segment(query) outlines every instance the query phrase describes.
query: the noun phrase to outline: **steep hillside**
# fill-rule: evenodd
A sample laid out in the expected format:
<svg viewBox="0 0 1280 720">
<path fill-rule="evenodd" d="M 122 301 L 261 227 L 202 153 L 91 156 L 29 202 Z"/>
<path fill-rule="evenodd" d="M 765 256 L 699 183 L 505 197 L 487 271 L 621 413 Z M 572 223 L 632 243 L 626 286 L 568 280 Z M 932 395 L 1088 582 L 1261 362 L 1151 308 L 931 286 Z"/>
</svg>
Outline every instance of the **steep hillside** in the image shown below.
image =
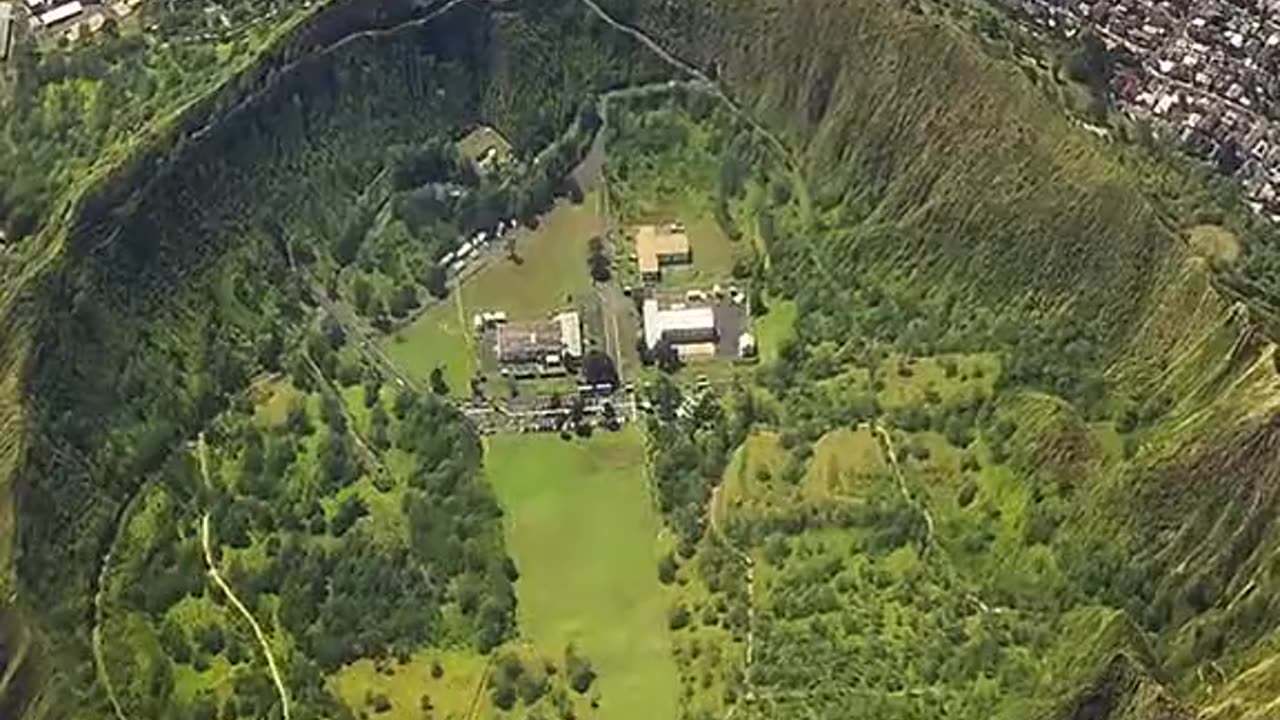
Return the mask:
<svg viewBox="0 0 1280 720">
<path fill-rule="evenodd" d="M 644 3 L 630 15 L 680 50 L 679 54 L 713 70 L 751 113 L 779 131 L 793 151 L 812 198 L 804 225 L 793 230 L 838 278 L 845 269 L 870 265 L 904 280 L 940 281 L 965 299 L 993 305 L 1016 305 L 1030 316 L 1048 318 L 1067 307 L 1090 320 L 1100 338 L 1120 337 L 1139 314 L 1151 285 L 1179 255 L 1167 222 L 1141 194 L 1134 168 L 1095 139 L 1079 131 L 1012 65 L 991 58 L 943 18 L 924 15 L 893 4 L 855 0 L 752 0 L 744 3 Z"/>
<path fill-rule="evenodd" d="M 753 208 L 730 187 L 728 219 L 768 251 L 755 279 L 799 306 L 794 338 L 734 401 L 735 429 L 663 426 L 653 448 L 660 501 L 698 565 L 723 578 L 725 627 L 761 643 L 753 664 L 725 688 L 748 700 L 744 717 L 843 717 L 853 697 L 875 718 L 951 717 L 1072 720 L 1169 720 L 1203 709 L 1213 718 L 1269 718 L 1280 673 L 1276 662 L 1280 489 L 1280 394 L 1274 348 L 1246 304 L 1220 295 L 1210 266 L 1180 235 L 1191 219 L 1150 194 L 1146 174 L 1158 161 L 1083 134 L 1020 71 L 988 55 L 943 16 L 878 0 L 611 0 L 601 5 L 712 75 L 747 114 L 781 138 L 787 157 L 769 157 L 759 142 L 743 161 L 762 199 Z M 422 275 L 460 235 L 483 227 L 489 207 L 423 219 L 416 253 L 373 258 L 374 217 L 394 204 L 384 180 L 405 147 L 428 156 L 481 122 L 497 126 L 527 163 L 566 131 L 589 133 L 589 100 L 600 91 L 678 75 L 577 1 L 462 4 L 426 22 L 436 4 L 349 2 L 281 39 L 258 63 L 161 123 L 68 189 L 0 305 L 0 482 L 14 497 L 0 504 L 0 558 L 14 557 L 0 639 L 0 715 L 43 718 L 108 716 L 115 701 L 92 662 L 106 554 L 141 487 L 192 481 L 182 450 L 257 377 L 311 361 L 313 290 L 341 295 L 340 270 L 356 261 L 416 294 Z M 719 458 L 768 421 L 783 426 L 790 466 L 800 469 L 826 432 L 866 422 L 886 460 L 855 495 L 731 518 L 723 536 L 702 532 L 717 461 L 687 467 L 709 445 Z M 907 377 L 917 356 L 951 366 L 978 354 L 1000 357 L 1000 378 L 886 413 L 885 366 Z M 552 199 L 546 185 L 493 187 L 486 201 L 523 216 Z M 179 716 L 188 709 L 133 676 L 124 692 L 130 709 Z M 292 670 L 318 688 L 310 651 L 327 667 L 351 658 L 307 635 Z M 760 598 L 733 569 L 732 541 L 761 557 Z M 715 136 L 726 157 L 752 142 L 742 122 Z M 149 658 L 164 657 L 139 611 L 129 619 Z M 453 420 L 429 402 L 411 419 L 446 429 Z M 755 393 L 768 398 L 778 417 L 742 419 Z M 181 566 L 157 544 L 137 566 Z M 471 465 L 480 451 L 470 436 L 447 436 Z M 324 561 L 301 551 L 299 563 L 321 576 Z M 570 142 L 550 154 L 566 162 L 582 145 Z M 481 557 L 486 582 L 506 573 Z M 424 518 L 450 498 L 416 507 Z M 858 384 L 858 410 L 842 389 Z"/>
<path fill-rule="evenodd" d="M 435 17 L 436 5 L 357 3 L 342 5 L 283 39 L 277 52 L 154 129 L 134 154 L 70 189 L 59 213 L 31 243 L 30 273 L 6 286 L 5 329 L 4 475 L 13 500 L 0 503 L 4 548 L 13 547 L 14 596 L 7 609 L 0 704 L 14 715 L 28 702 L 34 717 L 97 716 L 109 707 L 89 659 L 101 565 L 129 500 L 257 375 L 282 369 L 282 354 L 292 355 L 308 325 L 308 275 L 295 272 L 331 273 L 333 245 L 362 214 L 361 201 L 390 165 L 389 149 L 455 139 L 480 122 L 493 123 L 515 140 L 518 156 L 528 161 L 571 126 L 596 91 L 657 76 L 657 67 L 631 55 L 633 47 L 567 3 L 538 5 L 536 13 L 461 4 Z M 541 63 L 519 60 L 541 53 Z"/>
<path fill-rule="evenodd" d="M 1028 567 L 1050 562 L 1045 578 L 1063 606 L 1096 603 L 1120 610 L 1152 654 L 1099 675 L 1095 688 L 1080 685 L 1055 717 L 1165 718 L 1177 704 L 1211 703 L 1216 717 L 1267 717 L 1275 631 L 1267 569 L 1275 553 L 1274 415 L 1280 404 L 1273 345 L 1248 305 L 1218 291 L 1209 261 L 1194 255 L 1181 232 L 1193 221 L 1142 178 L 1166 172 L 1152 157 L 1105 145 L 1078 129 L 1010 63 L 991 58 L 942 15 L 872 1 L 761 1 L 730 3 L 612 3 L 613 7 L 719 78 L 745 109 L 782 134 L 801 178 L 767 212 L 765 235 L 779 289 L 800 298 L 802 343 L 831 342 L 858 358 L 860 335 L 881 330 L 884 300 L 922 332 L 886 336 L 911 352 L 928 354 L 933 348 L 1006 346 L 1013 356 L 1005 381 L 1050 391 L 1043 400 L 1005 400 L 997 414 L 1019 429 L 1000 443 L 1016 449 L 1010 469 L 1031 490 L 1011 530 L 1028 540 L 990 553 L 1010 553 L 989 577 L 1013 580 Z M 1014 594 L 1002 596 L 1016 608 L 1031 600 Z M 803 378 L 809 354 L 800 350 L 796 363 Z M 988 603 L 1005 592 L 993 585 Z"/>
</svg>

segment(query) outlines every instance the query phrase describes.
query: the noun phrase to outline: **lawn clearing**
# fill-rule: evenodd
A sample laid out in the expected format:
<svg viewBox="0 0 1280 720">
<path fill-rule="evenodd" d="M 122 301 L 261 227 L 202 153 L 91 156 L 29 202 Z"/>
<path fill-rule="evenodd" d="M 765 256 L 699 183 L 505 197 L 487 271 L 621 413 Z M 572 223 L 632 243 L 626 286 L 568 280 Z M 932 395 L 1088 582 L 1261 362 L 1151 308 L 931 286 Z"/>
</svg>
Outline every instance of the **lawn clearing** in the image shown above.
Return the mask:
<svg viewBox="0 0 1280 720">
<path fill-rule="evenodd" d="M 794 300 L 767 301 L 768 313 L 756 319 L 754 326 L 759 353 L 761 360 L 767 362 L 776 360 L 784 344 L 793 340 L 795 336 L 795 325 L 798 314 L 798 308 Z"/>
<path fill-rule="evenodd" d="M 384 695 L 391 703 L 390 710 L 375 716 L 389 720 L 419 720 L 424 717 L 423 696 L 427 698 L 437 718 L 468 718 L 484 675 L 487 659 L 473 652 L 427 650 L 416 653 L 406 665 L 391 661 L 378 663 L 370 659 L 363 659 L 342 668 L 331 680 L 331 688 L 352 710 L 372 712 L 366 701 L 372 696 Z M 442 673 L 439 678 L 433 677 L 432 668 L 437 662 Z M 488 705 L 488 696 L 482 696 L 479 703 L 482 708 Z"/>
<path fill-rule="evenodd" d="M 408 326 L 381 342 L 392 362 L 409 376 L 425 382 L 435 367 L 442 366 L 447 384 L 455 394 L 467 394 L 470 379 L 477 370 L 477 358 L 470 345 L 470 323 L 465 318 L 460 299 L 455 296 L 433 306 Z"/>
<path fill-rule="evenodd" d="M 523 635 L 543 652 L 556 657 L 570 642 L 598 669 L 601 703 L 598 717 L 614 720 L 644 720 L 676 717 L 678 685 L 666 620 L 670 597 L 656 577 L 659 523 L 642 470 L 644 461 L 641 432 L 632 428 L 618 433 L 600 433 L 587 440 L 565 441 L 554 435 L 499 435 L 488 440 L 487 475 L 505 509 L 507 541 L 518 567 L 519 624 Z"/>
<path fill-rule="evenodd" d="M 487 265 L 471 276 L 444 301 L 438 303 L 382 343 L 390 358 L 408 375 L 425 381 L 436 366 L 441 366 L 453 394 L 466 395 L 479 363 L 473 340 L 471 318 L 476 312 L 505 310 L 512 321 L 543 319 L 570 307 L 593 291 L 587 265 L 587 248 L 590 237 L 603 233 L 594 194 L 580 204 L 561 203 L 544 218 L 537 230 L 518 229 L 516 239 L 516 260 L 503 256 L 491 258 Z"/>
<path fill-rule="evenodd" d="M 589 238 L 604 233 L 595 196 L 591 194 L 580 204 L 560 203 L 553 211 L 544 217 L 536 230 L 517 230 L 516 247 L 517 262 L 505 256 L 492 262 L 465 282 L 460 290 L 467 315 L 486 310 L 505 310 L 512 320 L 533 320 L 545 318 L 574 304 L 578 296 L 590 293 L 592 288 L 587 262 Z"/>
</svg>

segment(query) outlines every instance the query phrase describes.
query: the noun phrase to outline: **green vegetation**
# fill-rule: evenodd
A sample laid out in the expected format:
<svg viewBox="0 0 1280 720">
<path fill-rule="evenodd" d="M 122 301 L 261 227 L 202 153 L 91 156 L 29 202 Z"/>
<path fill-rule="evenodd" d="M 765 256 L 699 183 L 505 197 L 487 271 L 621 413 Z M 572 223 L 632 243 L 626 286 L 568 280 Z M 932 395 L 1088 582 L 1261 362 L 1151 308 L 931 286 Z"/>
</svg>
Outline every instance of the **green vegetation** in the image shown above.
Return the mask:
<svg viewBox="0 0 1280 720">
<path fill-rule="evenodd" d="M 487 474 L 506 512 L 507 536 L 521 572 L 517 585 L 520 625 L 524 637 L 547 653 L 571 644 L 590 659 L 598 670 L 601 717 L 622 718 L 676 717 L 677 685 L 669 641 L 662 631 L 667 621 L 667 604 L 654 569 L 659 556 L 659 523 L 653 511 L 643 471 L 642 435 L 634 428 L 616 433 L 598 433 L 586 440 L 565 441 L 555 436 L 499 436 L 488 441 Z"/>
<path fill-rule="evenodd" d="M 425 380 L 435 367 L 444 368 L 446 381 L 455 394 L 466 394 L 479 368 L 481 348 L 477 348 L 471 320 L 476 313 L 503 311 L 514 321 L 544 319 L 559 311 L 577 307 L 592 300 L 591 279 L 585 264 L 589 239 L 597 236 L 601 228 L 596 196 L 588 195 L 581 204 L 560 203 L 540 221 L 536 230 L 517 230 L 511 254 L 489 258 L 480 270 L 467 277 L 451 296 L 430 308 L 382 344 L 392 359 L 411 376 Z"/>
<path fill-rule="evenodd" d="M 330 716 L 343 710 L 323 683 L 323 676 L 361 658 L 407 657 L 426 645 L 470 644 L 485 653 L 507 638 L 514 622 L 513 567 L 502 553 L 497 504 L 476 481 L 480 447 L 455 414 L 432 398 L 401 394 L 388 414 L 388 435 L 413 472 L 382 476 L 360 458 L 361 431 L 348 425 L 340 400 L 321 392 L 309 401 L 297 393 L 283 422 L 265 427 L 250 414 L 224 413 L 215 424 L 208 486 L 189 461 L 176 465 L 163 486 L 154 486 L 130 519 L 108 573 L 105 637 L 109 672 L 123 704 L 141 714 L 158 717 L 194 711 L 200 704 L 237 705 L 242 716 L 265 717 L 278 702 L 253 636 L 218 591 L 207 589 L 196 531 L 200 514 L 208 512 L 226 582 L 268 629 L 274 651 L 287 669 L 297 717 Z"/>
<path fill-rule="evenodd" d="M 730 203 L 729 196 L 750 186 L 754 179 L 747 176 L 751 142 L 747 133 L 732 122 L 732 117 L 708 96 L 677 88 L 668 93 L 612 103 L 607 137 L 608 159 L 605 167 L 610 210 L 626 226 L 679 222 L 686 227 L 694 260 L 690 267 L 673 267 L 664 272 L 663 285 L 676 288 L 690 287 L 708 290 L 714 285 L 744 279 L 751 273 L 755 258 L 754 248 L 743 242 L 732 215 L 751 212 L 746 203 Z M 629 283 L 638 283 L 638 273 L 632 262 L 623 267 Z M 629 255 L 634 237 L 625 237 Z"/>
<path fill-rule="evenodd" d="M 335 691 L 349 707 L 373 712 L 377 698 L 385 698 L 391 707 L 387 710 L 371 713 L 389 720 L 420 719 L 428 708 L 439 717 L 465 717 L 475 703 L 477 693 L 484 680 L 487 660 L 482 656 L 473 653 L 423 651 L 412 656 L 408 662 L 361 660 L 342 669 L 333 680 Z"/>
<path fill-rule="evenodd" d="M 355 300 L 355 288 L 336 282 L 349 237 L 397 262 L 372 257 L 378 293 L 431 288 L 407 260 L 440 251 L 431 237 L 358 231 L 393 210 L 380 177 L 416 179 L 465 129 L 485 117 L 512 139 L 526 172 L 508 180 L 513 213 L 536 213 L 550 205 L 559 180 L 591 137 L 590 96 L 601 88 L 656 74 L 629 42 L 584 21 L 578 4 L 564 3 L 532 17 L 500 15 L 486 7 L 461 7 L 430 22 L 405 24 L 381 34 L 360 34 L 374 23 L 395 23 L 414 10 L 406 6 L 376 18 L 336 11 L 305 27 L 298 44 L 276 43 L 277 36 L 293 39 L 294 18 L 270 27 L 261 66 L 238 55 L 234 76 L 205 73 L 223 92 L 188 82 L 181 112 L 166 114 L 150 129 L 110 125 L 130 146 L 91 148 L 101 172 L 76 176 L 42 230 L 21 244 L 25 274 L 6 274 L 4 301 L 5 481 L 24 501 L 13 576 L 21 603 L 4 627 L 17 638 L 39 638 L 40 652 L 25 653 L 3 689 L 6 716 L 43 697 L 41 713 L 110 713 L 106 689 L 93 673 L 90 633 L 100 564 L 130 498 L 178 465 L 182 445 L 219 417 L 248 417 L 237 394 L 260 374 L 287 371 L 300 389 L 311 392 L 312 439 L 296 448 L 304 481 L 271 498 L 260 496 L 272 483 L 243 488 L 233 483 L 212 497 L 177 496 L 174 521 L 181 531 L 140 541 L 164 558 L 134 583 L 147 587 L 154 573 L 171 572 L 176 541 L 191 543 L 199 509 L 215 511 L 215 533 L 246 574 L 223 569 L 235 585 L 279 571 L 282 593 L 296 569 L 312 576 L 316 562 L 343 578 L 344 561 L 365 568 L 332 596 L 280 603 L 301 613 L 267 623 L 285 658 L 299 717 L 336 715 L 322 676 L 349 659 L 437 644 L 494 645 L 510 630 L 510 599 L 488 590 L 482 607 L 462 602 L 488 579 L 424 591 L 423 567 L 434 568 L 429 585 L 461 577 L 413 554 L 411 537 L 387 545 L 383 533 L 362 532 L 361 514 L 402 510 L 394 504 L 352 500 L 350 486 L 409 486 L 405 498 L 451 479 L 445 468 L 420 469 L 424 447 L 404 449 L 396 436 L 399 417 L 386 428 L 390 472 L 377 469 L 353 438 L 336 429 L 331 400 L 319 400 L 311 360 L 329 381 L 377 384 L 353 347 L 322 326 L 317 333 L 308 303 L 335 287 L 340 301 Z M 204 698 L 173 693 L 152 639 L 122 613 L 134 613 L 136 599 L 104 597 L 102 639 L 109 659 L 120 653 L 155 659 L 155 684 L 132 678 L 115 693 L 146 715 L 187 717 Z M 292 528 L 275 528 L 288 561 L 267 554 L 261 507 L 282 502 L 319 502 L 328 538 L 291 545 Z M 438 530 L 473 541 L 466 575 L 486 576 L 498 540 L 460 508 Z M 520 63 L 521 86 L 510 85 L 497 44 L 515 56 L 554 37 L 562 53 L 541 63 Z M 379 610 L 360 623 L 338 622 L 350 597 Z M 272 591 L 246 592 L 258 616 L 274 617 Z M 242 695 L 273 703 L 274 689 L 251 678 Z M 195 682 L 179 661 L 174 672 L 187 690 L 219 682 L 213 675 Z M 467 229 L 466 207 L 444 208 L 441 222 Z M 239 453 L 242 436 L 212 440 L 216 452 Z M 162 626 L 161 608 L 147 610 L 150 633 Z M 471 502 L 453 482 L 449 502 Z M 423 443 L 454 425 L 446 422 L 420 438 Z M 308 536 L 316 515 L 303 504 Z M 546 144 L 568 131 L 567 138 L 540 155 Z M 24 172 L 48 163 L 20 161 Z M 410 502 L 403 527 L 414 528 Z M 48 146 L 22 141 L 23 152 Z M 466 606 L 459 620 L 446 609 Z"/>
<path fill-rule="evenodd" d="M 403 22 L 432 9 L 394 2 L 378 15 L 353 2 L 258 22 L 245 2 L 226 3 L 233 27 L 203 40 L 203 11 L 155 9 L 192 42 L 150 43 L 126 27 L 77 52 L 23 50 L 21 83 L 0 144 L 1 215 L 11 241 L 0 299 L 1 558 L 7 559 L 0 714 L 6 717 L 276 717 L 284 713 L 254 632 L 207 577 L 199 528 L 209 518 L 212 562 L 261 625 L 299 719 L 456 712 L 494 716 L 832 718 L 858 711 L 875 718 L 1266 718 L 1274 708 L 1278 544 L 1274 316 L 1280 255 L 1231 194 L 1140 136 L 1107 146 L 1072 125 L 1058 91 L 1014 53 L 1026 41 L 989 13 L 935 4 L 606 0 L 604 5 L 706 71 L 742 109 L 680 84 L 617 104 L 609 115 L 605 190 L 574 204 L 582 190 L 564 178 L 595 140 L 599 92 L 682 77 L 575 0 L 462 5 L 428 22 Z M 479 358 L 465 343 L 474 310 L 535 318 L 588 296 L 590 238 L 641 220 L 683 220 L 692 232 L 696 266 L 673 284 L 728 279 L 749 286 L 760 323 L 762 364 L 693 379 L 656 373 L 641 393 L 652 414 L 622 432 L 579 439 L 497 436 L 487 446 L 442 395 L 463 393 Z M 511 253 L 452 288 L 439 261 L 464 238 L 513 216 L 525 224 Z M 510 163 L 482 174 L 471 163 L 481 126 L 510 139 Z M 410 391 L 372 363 L 374 341 L 433 392 Z M 1096 90 L 1109 62 L 1090 41 L 1072 65 Z"/>
<path fill-rule="evenodd" d="M 786 300 L 777 301 L 767 300 L 767 313 L 755 321 L 755 328 L 761 361 L 768 362 L 777 360 L 785 346 L 794 341 L 794 329 L 796 324 L 798 308 L 794 302 Z"/>
</svg>

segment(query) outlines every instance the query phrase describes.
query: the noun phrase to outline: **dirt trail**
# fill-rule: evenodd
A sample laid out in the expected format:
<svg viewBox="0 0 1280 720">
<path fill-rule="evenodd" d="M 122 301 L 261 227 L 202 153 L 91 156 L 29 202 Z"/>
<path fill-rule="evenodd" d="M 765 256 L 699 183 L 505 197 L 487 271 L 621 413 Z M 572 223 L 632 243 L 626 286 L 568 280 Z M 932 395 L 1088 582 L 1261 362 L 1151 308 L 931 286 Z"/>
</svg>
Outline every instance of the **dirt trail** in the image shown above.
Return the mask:
<svg viewBox="0 0 1280 720">
<path fill-rule="evenodd" d="M 290 708 L 288 694 L 266 636 L 261 627 L 252 614 L 222 577 L 215 562 L 210 540 L 210 514 L 205 512 L 201 521 L 201 530 L 202 544 L 209 575 L 250 625 L 259 643 L 268 663 L 269 670 L 280 697 L 283 716 L 284 720 L 290 720 Z M 207 457 L 207 446 L 202 432 L 197 442 L 197 451 L 201 473 L 206 485 L 210 485 Z"/>
<path fill-rule="evenodd" d="M 923 543 L 925 553 L 932 546 L 934 538 L 935 524 L 931 513 L 926 503 L 913 496 L 907 486 L 904 475 L 901 471 L 892 437 L 888 431 L 881 425 L 873 422 L 872 427 L 878 433 L 882 440 L 902 496 L 907 503 L 915 506 L 920 510 L 926 521 L 926 536 Z"/>
<path fill-rule="evenodd" d="M 104 607 L 107 578 L 116 547 L 127 524 L 127 520 L 130 515 L 130 507 L 143 493 L 139 490 L 122 512 L 111 543 L 100 564 L 97 582 L 97 590 L 94 597 L 94 625 L 91 632 L 91 643 L 97 675 L 105 690 L 117 720 L 128 720 L 116 692 L 108 671 L 102 644 L 102 627 L 105 621 Z"/>
<path fill-rule="evenodd" d="M 754 130 L 767 140 L 782 157 L 790 169 L 794 172 L 796 164 L 792 153 L 780 137 L 749 114 L 713 80 L 699 68 L 677 57 L 651 36 L 639 29 L 615 19 L 594 0 L 579 0 L 604 22 L 619 31 L 631 37 L 657 55 L 661 60 L 705 85 L 713 95 L 728 107 Z"/>
<path fill-rule="evenodd" d="M 97 600 L 99 610 L 95 612 L 99 616 L 92 630 L 92 648 L 98 676 L 104 687 L 117 720 L 128 720 L 116 693 L 106 666 L 105 656 L 102 649 L 100 600 Z"/>
</svg>

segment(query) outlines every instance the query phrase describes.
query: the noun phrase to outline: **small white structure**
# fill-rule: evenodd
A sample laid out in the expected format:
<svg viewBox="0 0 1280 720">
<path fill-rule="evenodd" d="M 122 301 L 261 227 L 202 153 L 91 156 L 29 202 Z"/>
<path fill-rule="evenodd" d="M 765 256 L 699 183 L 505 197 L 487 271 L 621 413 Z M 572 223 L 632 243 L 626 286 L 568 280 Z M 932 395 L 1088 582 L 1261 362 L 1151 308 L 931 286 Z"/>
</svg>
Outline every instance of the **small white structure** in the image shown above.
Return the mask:
<svg viewBox="0 0 1280 720">
<path fill-rule="evenodd" d="M 749 358 L 754 357 L 757 353 L 757 345 L 756 340 L 751 333 L 744 332 L 739 336 L 738 343 L 738 352 L 740 358 Z"/>
<path fill-rule="evenodd" d="M 581 358 L 583 354 L 583 347 L 580 318 L 577 312 L 569 311 L 557 315 L 554 319 L 559 324 L 561 333 L 561 344 L 566 355 L 575 358 Z"/>
<path fill-rule="evenodd" d="M 508 317 L 506 311 L 495 311 L 478 313 L 473 316 L 473 327 L 478 332 L 502 325 L 508 323 Z"/>
<path fill-rule="evenodd" d="M 78 0 L 73 1 L 53 8 L 40 14 L 39 19 L 41 24 L 47 27 L 76 17 L 84 12 L 84 5 Z"/>
<path fill-rule="evenodd" d="M 7 60 L 11 50 L 13 34 L 13 13 L 12 6 L 7 2 L 0 2 L 0 61 Z"/>
</svg>

